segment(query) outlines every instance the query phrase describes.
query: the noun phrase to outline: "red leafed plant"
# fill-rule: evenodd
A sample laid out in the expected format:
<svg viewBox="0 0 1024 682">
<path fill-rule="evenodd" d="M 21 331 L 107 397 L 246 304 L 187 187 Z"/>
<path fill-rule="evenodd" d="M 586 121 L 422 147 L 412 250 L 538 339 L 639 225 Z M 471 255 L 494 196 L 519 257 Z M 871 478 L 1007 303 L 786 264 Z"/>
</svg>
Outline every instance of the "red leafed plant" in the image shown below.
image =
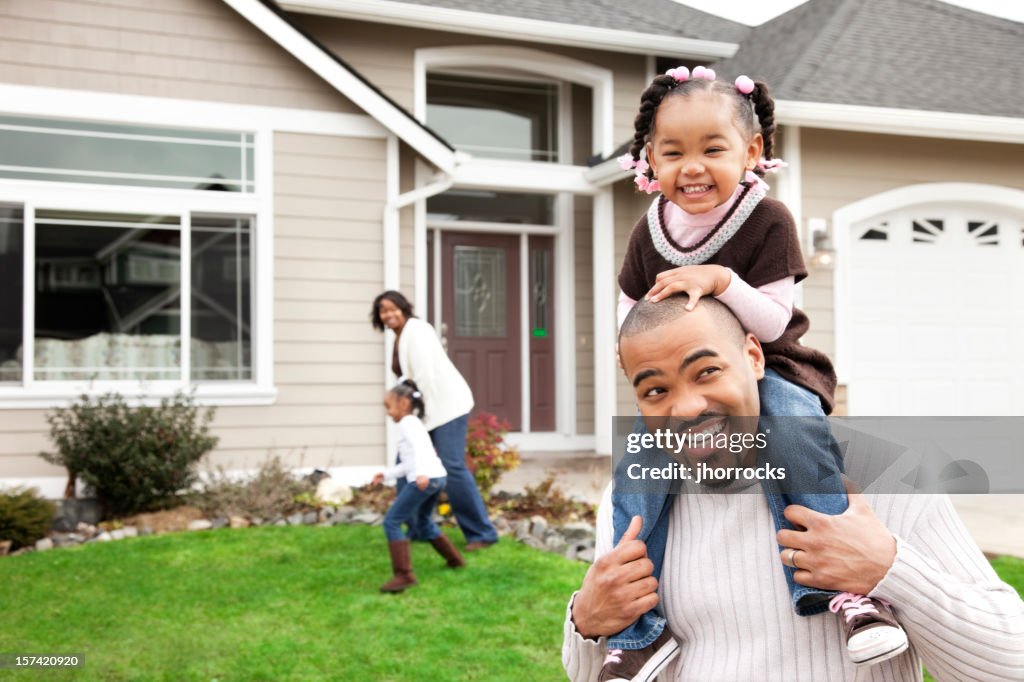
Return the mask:
<svg viewBox="0 0 1024 682">
<path fill-rule="evenodd" d="M 469 419 L 468 426 L 466 452 L 466 465 L 473 473 L 482 496 L 485 500 L 489 498 L 493 487 L 505 472 L 516 469 L 520 463 L 520 454 L 516 448 L 505 444 L 504 439 L 509 429 L 509 423 L 490 413 L 482 412 Z"/>
</svg>

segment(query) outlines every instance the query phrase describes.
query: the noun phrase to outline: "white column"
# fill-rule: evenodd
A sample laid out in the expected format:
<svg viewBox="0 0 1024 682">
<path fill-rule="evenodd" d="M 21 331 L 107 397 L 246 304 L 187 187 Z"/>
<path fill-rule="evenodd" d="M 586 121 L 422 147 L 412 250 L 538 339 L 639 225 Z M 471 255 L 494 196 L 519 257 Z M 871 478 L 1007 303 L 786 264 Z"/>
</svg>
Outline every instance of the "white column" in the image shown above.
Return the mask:
<svg viewBox="0 0 1024 682">
<path fill-rule="evenodd" d="M 802 239 L 804 232 L 802 209 L 802 175 L 801 152 L 801 127 L 788 125 L 783 128 L 782 152 L 776 151 L 778 156 L 788 163 L 788 167 L 779 171 L 774 182 L 777 186 L 777 198 L 787 206 L 793 216 L 798 234 Z M 794 303 L 797 307 L 803 308 L 804 287 L 801 283 L 795 290 Z M 811 252 L 805 252 L 805 262 L 809 257 Z M 769 173 L 768 181 L 771 185 L 773 179 Z"/>
<path fill-rule="evenodd" d="M 615 309 L 616 300 L 614 250 L 614 215 L 613 186 L 609 185 L 600 189 L 594 198 L 593 215 L 593 235 L 594 383 L 595 449 L 598 454 L 611 454 L 612 444 L 612 420 L 615 409 L 615 371 L 616 364 L 614 347 L 616 330 Z"/>
</svg>

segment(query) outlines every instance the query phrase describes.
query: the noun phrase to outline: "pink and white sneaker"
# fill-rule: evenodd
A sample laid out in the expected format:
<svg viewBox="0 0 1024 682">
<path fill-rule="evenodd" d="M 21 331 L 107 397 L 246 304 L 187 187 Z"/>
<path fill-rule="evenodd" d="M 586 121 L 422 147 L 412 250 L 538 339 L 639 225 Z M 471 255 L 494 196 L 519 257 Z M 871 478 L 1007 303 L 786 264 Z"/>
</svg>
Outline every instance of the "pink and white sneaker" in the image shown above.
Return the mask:
<svg viewBox="0 0 1024 682">
<path fill-rule="evenodd" d="M 845 619 L 844 625 L 850 659 L 859 666 L 870 666 L 898 655 L 906 650 L 909 645 L 905 631 L 899 624 L 889 604 L 885 601 L 851 593 L 845 592 L 839 594 L 830 601 L 830 610 Z"/>
</svg>

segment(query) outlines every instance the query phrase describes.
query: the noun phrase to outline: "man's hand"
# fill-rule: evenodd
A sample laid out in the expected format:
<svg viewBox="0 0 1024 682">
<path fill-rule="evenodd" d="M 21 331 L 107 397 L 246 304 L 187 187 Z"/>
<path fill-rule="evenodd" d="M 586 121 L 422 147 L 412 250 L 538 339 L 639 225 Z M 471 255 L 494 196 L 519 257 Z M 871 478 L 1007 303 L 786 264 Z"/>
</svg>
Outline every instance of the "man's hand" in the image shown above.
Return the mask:
<svg viewBox="0 0 1024 682">
<path fill-rule="evenodd" d="M 658 604 L 657 581 L 652 575 L 654 566 L 647 557 L 646 544 L 636 538 L 643 526 L 641 517 L 634 515 L 628 528 L 615 548 L 600 558 L 591 566 L 573 603 L 572 618 L 577 630 L 583 637 L 594 638 L 617 633 Z"/>
<path fill-rule="evenodd" d="M 374 475 L 372 481 L 372 485 L 376 486 L 382 484 L 385 479 L 384 473 L 378 473 Z"/>
<path fill-rule="evenodd" d="M 689 265 L 663 271 L 657 275 L 655 283 L 645 296 L 653 303 L 680 292 L 687 292 L 689 299 L 686 309 L 692 311 L 702 296 L 718 296 L 725 292 L 731 281 L 731 273 L 727 268 L 717 265 Z"/>
<path fill-rule="evenodd" d="M 849 480 L 845 480 L 850 505 L 844 513 L 837 516 L 825 515 L 799 505 L 790 505 L 784 510 L 785 517 L 796 526 L 807 530 L 779 530 L 776 541 L 784 548 L 781 553 L 782 561 L 797 568 L 793 578 L 797 583 L 818 588 L 866 595 L 872 591 L 891 568 L 896 555 L 896 540 Z M 799 550 L 794 555 L 789 549 Z"/>
</svg>

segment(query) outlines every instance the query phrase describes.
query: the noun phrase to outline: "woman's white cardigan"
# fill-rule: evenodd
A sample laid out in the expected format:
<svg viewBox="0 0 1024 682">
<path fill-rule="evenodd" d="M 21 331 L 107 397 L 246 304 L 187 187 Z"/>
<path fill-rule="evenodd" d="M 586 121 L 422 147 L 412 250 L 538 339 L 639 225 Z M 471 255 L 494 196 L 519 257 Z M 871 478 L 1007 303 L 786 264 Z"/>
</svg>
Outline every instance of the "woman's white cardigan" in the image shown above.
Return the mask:
<svg viewBox="0 0 1024 682">
<path fill-rule="evenodd" d="M 408 318 L 398 339 L 398 358 L 404 377 L 414 381 L 422 392 L 426 411 L 423 421 L 428 430 L 432 430 L 446 423 L 469 413 L 474 405 L 472 393 L 467 383 L 447 355 L 432 325 L 418 318 Z"/>
</svg>

